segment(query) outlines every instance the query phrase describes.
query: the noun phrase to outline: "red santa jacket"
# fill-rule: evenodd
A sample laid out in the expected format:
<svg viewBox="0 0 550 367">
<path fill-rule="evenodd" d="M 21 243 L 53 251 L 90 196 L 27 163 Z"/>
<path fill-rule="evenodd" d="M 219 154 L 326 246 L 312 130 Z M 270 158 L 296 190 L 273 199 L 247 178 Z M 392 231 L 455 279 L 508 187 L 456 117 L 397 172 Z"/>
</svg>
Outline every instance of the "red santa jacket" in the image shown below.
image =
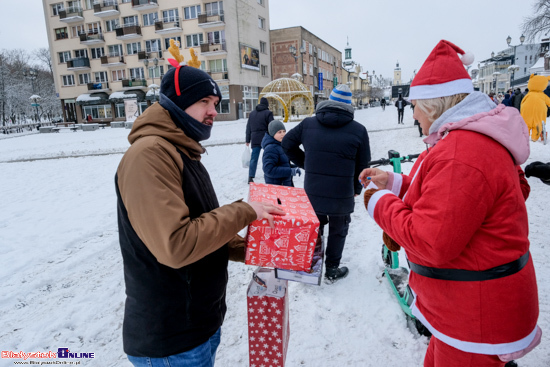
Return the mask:
<svg viewBox="0 0 550 367">
<path fill-rule="evenodd" d="M 524 163 L 529 155 L 529 140 L 526 127 L 516 109 L 501 105 L 497 107 L 482 93 L 472 93 L 462 102 L 446 112 L 433 124 L 425 141 L 433 147 L 419 157 L 409 176 L 394 174 L 388 185 L 389 190 L 380 190 L 372 196 L 367 209 L 380 227 L 405 249 L 407 257 L 411 262 L 431 268 L 482 271 L 514 261 L 529 251 L 528 220 L 517 165 Z M 415 295 L 413 314 L 439 339 L 460 350 L 483 354 L 500 354 L 511 353 L 524 349 L 534 340 L 539 310 L 536 280 L 532 259 L 517 273 L 501 278 L 483 281 L 451 281 L 430 278 L 411 272 L 409 283 Z"/>
</svg>

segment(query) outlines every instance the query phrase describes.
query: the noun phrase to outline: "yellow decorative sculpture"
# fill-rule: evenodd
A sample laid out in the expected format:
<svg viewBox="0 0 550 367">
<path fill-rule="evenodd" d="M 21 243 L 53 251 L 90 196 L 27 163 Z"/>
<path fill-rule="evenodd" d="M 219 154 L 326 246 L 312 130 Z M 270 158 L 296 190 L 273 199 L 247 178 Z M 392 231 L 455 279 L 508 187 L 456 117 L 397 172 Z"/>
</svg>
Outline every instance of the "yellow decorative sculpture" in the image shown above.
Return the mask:
<svg viewBox="0 0 550 367">
<path fill-rule="evenodd" d="M 305 85 L 295 78 L 279 78 L 266 85 L 260 93 L 258 101 L 263 97 L 267 98 L 270 103 L 270 108 L 276 116 L 279 112 L 285 116 L 283 122 L 287 122 L 292 115 L 300 117 L 304 115 L 311 116 L 314 111 L 314 104 L 311 93 Z"/>
</svg>

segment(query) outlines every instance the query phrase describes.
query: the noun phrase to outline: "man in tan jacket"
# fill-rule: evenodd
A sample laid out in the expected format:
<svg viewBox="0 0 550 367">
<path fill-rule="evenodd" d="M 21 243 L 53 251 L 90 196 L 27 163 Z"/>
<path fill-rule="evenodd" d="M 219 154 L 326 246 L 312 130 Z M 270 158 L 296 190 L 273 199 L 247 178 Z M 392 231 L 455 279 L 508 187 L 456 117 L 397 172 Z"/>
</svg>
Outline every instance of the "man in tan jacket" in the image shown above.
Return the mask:
<svg viewBox="0 0 550 367">
<path fill-rule="evenodd" d="M 236 234 L 255 219 L 267 219 L 273 224 L 273 215 L 285 215 L 280 208 L 270 204 L 237 202 L 220 207 L 207 171 L 200 161 L 201 155 L 205 150 L 199 142 L 209 138 L 221 94 L 219 88 L 209 75 L 202 71 L 189 66 L 179 66 L 168 71 L 161 82 L 160 101 L 147 109 L 135 122 L 129 135 L 130 147 L 120 162 L 115 179 L 118 202 L 119 239 L 124 262 L 124 271 L 127 296 L 123 327 L 123 344 L 129 360 L 136 366 L 164 366 L 165 362 L 173 366 L 213 366 L 226 308 L 225 299 L 228 260 L 244 261 L 244 240 Z"/>
</svg>

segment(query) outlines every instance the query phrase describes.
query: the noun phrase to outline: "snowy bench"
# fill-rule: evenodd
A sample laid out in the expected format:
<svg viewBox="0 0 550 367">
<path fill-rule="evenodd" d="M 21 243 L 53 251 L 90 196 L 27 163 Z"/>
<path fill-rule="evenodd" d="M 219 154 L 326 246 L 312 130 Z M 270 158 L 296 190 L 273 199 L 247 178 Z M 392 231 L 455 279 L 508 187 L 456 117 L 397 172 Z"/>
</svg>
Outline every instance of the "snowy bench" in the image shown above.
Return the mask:
<svg viewBox="0 0 550 367">
<path fill-rule="evenodd" d="M 94 131 L 99 129 L 100 125 L 96 123 L 91 123 L 93 124 L 83 124 L 82 126 L 82 130 L 85 131 Z"/>
<path fill-rule="evenodd" d="M 124 128 L 125 126 L 125 121 L 115 121 L 111 122 L 111 128 Z"/>
</svg>

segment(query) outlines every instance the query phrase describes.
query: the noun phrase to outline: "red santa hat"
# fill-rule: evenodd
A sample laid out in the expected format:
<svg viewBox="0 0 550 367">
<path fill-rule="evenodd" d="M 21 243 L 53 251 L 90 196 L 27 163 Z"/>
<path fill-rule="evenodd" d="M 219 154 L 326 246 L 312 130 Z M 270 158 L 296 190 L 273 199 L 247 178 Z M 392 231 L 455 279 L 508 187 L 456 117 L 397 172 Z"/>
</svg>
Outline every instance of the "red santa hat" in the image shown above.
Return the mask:
<svg viewBox="0 0 550 367">
<path fill-rule="evenodd" d="M 441 40 L 432 51 L 416 75 L 410 86 L 409 96 L 409 100 L 428 99 L 449 96 L 461 93 L 471 93 L 474 91 L 472 81 L 464 65 L 471 65 L 474 60 L 473 54 L 464 52 L 461 48 L 446 40 Z"/>
</svg>

